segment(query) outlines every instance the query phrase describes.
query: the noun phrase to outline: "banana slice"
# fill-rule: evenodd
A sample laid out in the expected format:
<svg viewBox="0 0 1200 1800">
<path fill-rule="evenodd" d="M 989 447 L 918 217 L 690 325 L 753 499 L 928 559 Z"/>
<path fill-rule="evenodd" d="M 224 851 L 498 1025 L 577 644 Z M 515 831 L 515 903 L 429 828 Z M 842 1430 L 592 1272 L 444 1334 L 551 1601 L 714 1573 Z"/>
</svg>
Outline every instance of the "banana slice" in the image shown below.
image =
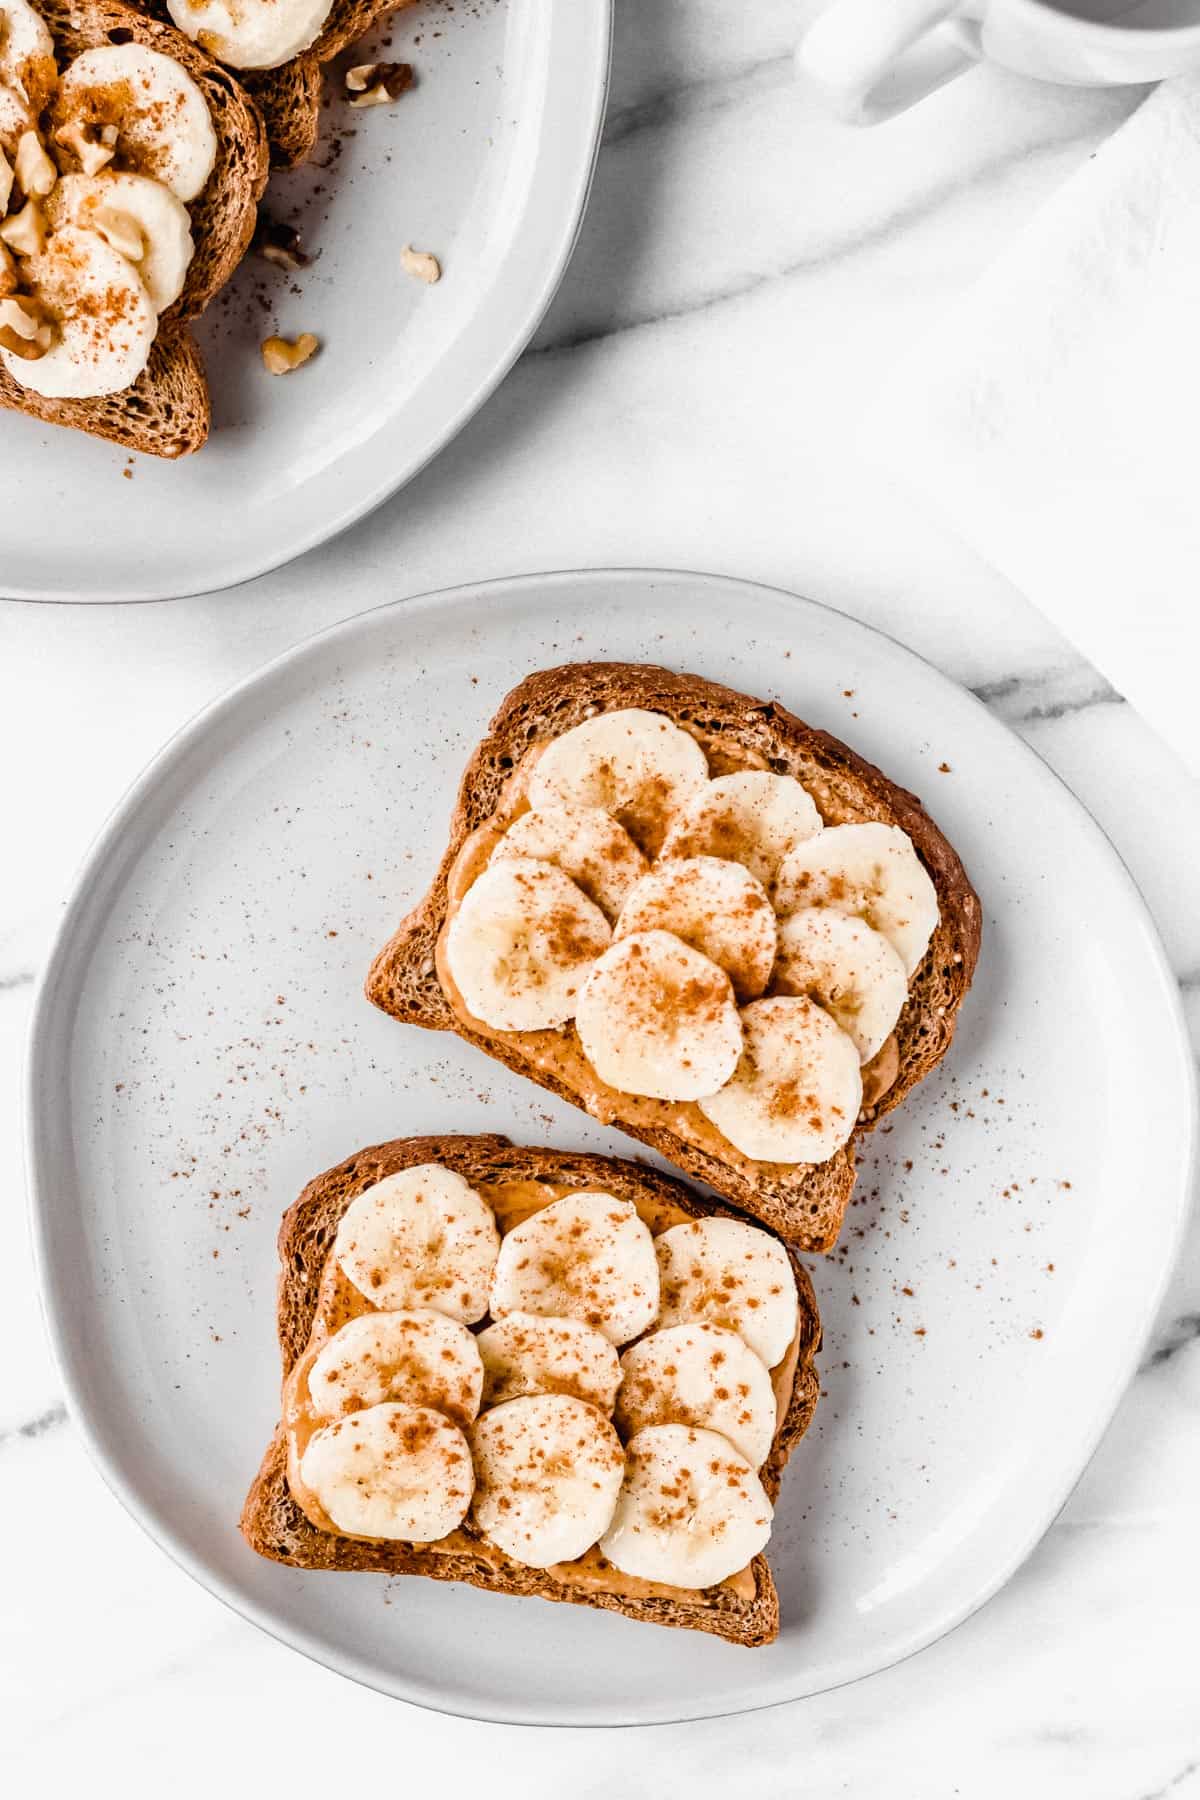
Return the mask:
<svg viewBox="0 0 1200 1800">
<path fill-rule="evenodd" d="M 194 79 L 173 58 L 135 43 L 102 45 L 85 51 L 70 63 L 61 77 L 51 110 L 56 143 L 64 142 L 57 134 L 77 124 L 88 137 L 100 129 L 115 122 L 118 130 L 116 154 L 124 167 L 165 184 L 184 203 L 198 197 L 216 164 L 217 139 L 205 97 Z"/>
<path fill-rule="evenodd" d="M 741 1013 L 745 1047 L 735 1073 L 720 1092 L 698 1102 L 701 1111 L 743 1155 L 759 1161 L 791 1164 L 824 1162 L 849 1140 L 863 1103 L 860 1061 L 856 1045 L 822 1008 L 803 996 L 778 996 L 752 1002 Z"/>
<path fill-rule="evenodd" d="M 611 1524 L 600 1539 L 600 1551 L 615 1568 L 630 1576 L 686 1589 L 709 1588 L 746 1567 L 769 1541 L 774 1512 L 756 1473 L 732 1445 L 717 1432 L 676 1423 L 646 1427 L 626 1445 L 626 1472 Z"/>
<path fill-rule="evenodd" d="M 621 1358 L 622 1378 L 614 1419 L 620 1434 L 627 1439 L 648 1426 L 675 1423 L 717 1431 L 757 1470 L 768 1458 L 775 1433 L 777 1410 L 772 1380 L 764 1363 L 734 1331 L 707 1323 L 688 1323 L 653 1332 L 626 1350 Z"/>
<path fill-rule="evenodd" d="M 134 266 L 93 232 L 68 226 L 48 239 L 44 251 L 23 261 L 24 276 L 54 322 L 55 336 L 51 348 L 35 361 L 22 360 L 8 350 L 0 351 L 6 369 L 22 386 L 50 398 L 94 398 L 129 388 L 146 367 L 157 328 L 157 314 Z"/>
<path fill-rule="evenodd" d="M 310 47 L 319 35 L 331 10 L 332 0 L 238 0 L 167 0 L 168 11 L 176 26 L 192 40 L 200 43 L 213 57 L 237 70 L 276 68 Z"/>
<path fill-rule="evenodd" d="M 567 1394 L 516 1397 L 484 1413 L 471 1429 L 471 1441 L 477 1480 L 472 1516 L 485 1537 L 520 1564 L 537 1568 L 574 1560 L 594 1544 L 609 1524 L 621 1485 L 626 1459 L 613 1425 L 595 1408 Z"/>
<path fill-rule="evenodd" d="M 602 1192 L 580 1192 L 551 1202 L 508 1232 L 501 1243 L 491 1291 L 491 1312 L 498 1318 L 519 1311 L 553 1319 L 578 1319 L 617 1345 L 628 1341 L 646 1329 L 656 1318 L 659 1302 L 659 1277 L 653 1239 L 632 1203 Z"/>
<path fill-rule="evenodd" d="M 188 210 L 163 183 L 140 175 L 107 172 L 94 176 L 70 173 L 59 181 L 43 206 L 48 225 L 55 229 L 69 223 L 95 232 L 133 263 L 156 309 L 160 312 L 173 303 L 181 293 L 194 250 Z"/>
<path fill-rule="evenodd" d="M 504 835 L 493 854 L 493 860 L 517 855 L 551 863 L 560 868 L 610 920 L 615 919 L 630 889 L 646 871 L 646 861 L 628 833 L 609 814 L 596 807 L 550 805 L 521 814 Z"/>
<path fill-rule="evenodd" d="M 576 1009 L 576 1025 L 585 1054 L 602 1081 L 623 1093 L 679 1101 L 714 1094 L 731 1078 L 742 1049 L 742 1031 L 729 978 L 717 965 L 670 933 L 654 930 L 636 933 L 617 942 L 595 963 L 581 989 Z"/>
<path fill-rule="evenodd" d="M 722 776 L 707 783 L 675 816 L 662 846 L 662 858 L 712 856 L 741 863 L 769 890 L 781 860 L 792 846 L 817 834 L 823 827 L 821 816 L 806 789 L 794 778 L 751 769 Z"/>
<path fill-rule="evenodd" d="M 596 715 L 551 741 L 541 753 L 531 771 L 527 792 L 534 809 L 553 803 L 597 807 L 615 816 L 647 855 L 656 855 L 671 818 L 709 779 L 706 756 L 696 740 L 661 714 L 633 708 Z"/>
<path fill-rule="evenodd" d="M 492 862 L 471 886 L 451 920 L 445 943 L 448 967 L 470 1013 L 496 1030 L 531 1030 L 561 1026 L 573 1016 L 585 974 L 609 944 L 612 931 L 602 912 L 558 866 L 527 857 L 515 856 Z"/>
<path fill-rule="evenodd" d="M 779 954 L 773 985 L 780 994 L 805 995 L 825 1009 L 855 1044 L 863 1064 L 871 1060 L 891 1034 L 907 997 L 907 979 L 902 958 L 889 940 L 859 919 L 823 906 L 803 909 L 782 921 L 778 930 Z"/>
<path fill-rule="evenodd" d="M 350 1319 L 322 1349 L 309 1370 L 308 1389 L 316 1416 L 330 1419 L 386 1401 L 399 1401 L 437 1409 L 463 1428 L 471 1423 L 480 1409 L 484 1372 L 475 1336 L 460 1322 L 428 1309 L 366 1314 Z"/>
<path fill-rule="evenodd" d="M 590 1403 L 611 1416 L 622 1372 L 616 1349 L 602 1333 L 573 1318 L 546 1317 L 516 1310 L 491 1324 L 475 1339 L 484 1369 L 484 1397 L 488 1407 L 523 1395 L 541 1393 L 564 1393 Z"/>
<path fill-rule="evenodd" d="M 766 891 L 756 877 L 738 863 L 706 855 L 661 862 L 640 881 L 628 896 L 613 931 L 615 941 L 641 931 L 661 930 L 673 934 L 726 972 L 740 1001 L 752 999 L 763 992 L 770 980 L 776 952 L 776 918 Z"/>
<path fill-rule="evenodd" d="M 785 1356 L 797 1328 L 798 1304 L 794 1274 L 783 1245 L 768 1233 L 743 1221 L 712 1217 L 672 1227 L 655 1239 L 661 1282 L 660 1328 L 688 1322 L 708 1322 L 738 1334 L 768 1369 L 773 1369 Z"/>
<path fill-rule="evenodd" d="M 859 918 L 887 938 L 899 953 L 910 977 L 921 962 L 940 917 L 936 890 L 905 831 L 876 821 L 828 828 L 817 837 L 794 847 L 781 863 L 774 898 L 781 917 L 809 907 L 822 906 Z"/>
<path fill-rule="evenodd" d="M 57 80 L 54 39 L 43 18 L 26 0 L 0 0 L 0 148 L 12 156 L 23 132 L 36 127 L 39 116 L 49 100 Z"/>
<path fill-rule="evenodd" d="M 469 1325 L 487 1312 L 489 1289 L 501 1241 L 493 1211 L 459 1174 L 434 1163 L 405 1168 L 365 1190 L 351 1202 L 339 1225 L 334 1247 L 335 1261 L 354 1286 L 380 1310 L 430 1309 Z"/>
<path fill-rule="evenodd" d="M 457 1528 L 466 1516 L 475 1486 L 469 1444 L 460 1428 L 431 1408 L 387 1401 L 353 1413 L 313 1433 L 300 1461 L 300 1477 L 339 1531 L 353 1536 L 421 1543 L 435 1542 Z"/>
</svg>

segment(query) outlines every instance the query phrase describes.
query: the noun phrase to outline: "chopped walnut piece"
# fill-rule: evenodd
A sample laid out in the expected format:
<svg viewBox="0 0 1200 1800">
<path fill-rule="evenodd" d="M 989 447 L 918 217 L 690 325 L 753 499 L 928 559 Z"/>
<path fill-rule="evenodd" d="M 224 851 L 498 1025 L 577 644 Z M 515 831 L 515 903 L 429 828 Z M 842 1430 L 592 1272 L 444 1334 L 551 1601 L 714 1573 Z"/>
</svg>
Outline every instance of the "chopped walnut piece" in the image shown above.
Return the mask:
<svg viewBox="0 0 1200 1800">
<path fill-rule="evenodd" d="M 98 205 L 91 208 L 87 221 L 89 228 L 95 231 L 113 249 L 135 264 L 142 261 L 146 253 L 146 241 L 140 226 L 130 214 L 110 205 Z"/>
<path fill-rule="evenodd" d="M 36 200 L 30 198 L 23 208 L 0 223 L 0 239 L 19 256 L 28 257 L 39 254 L 44 250 L 46 235 L 44 219 Z"/>
<path fill-rule="evenodd" d="M 413 84 L 413 69 L 409 63 L 376 62 L 355 66 L 346 71 L 345 86 L 348 93 L 357 97 L 350 100 L 351 106 L 358 108 L 392 103 Z"/>
<path fill-rule="evenodd" d="M 302 249 L 299 230 L 292 226 L 278 223 L 260 215 L 252 245 L 253 249 L 266 260 L 288 271 L 293 271 L 305 266 L 309 259 Z"/>
<path fill-rule="evenodd" d="M 98 141 L 88 137 L 81 122 L 73 121 L 54 132 L 54 142 L 74 155 L 85 175 L 94 175 L 113 160 L 118 133 L 115 126 L 102 127 Z"/>
<path fill-rule="evenodd" d="M 51 192 L 58 179 L 58 172 L 35 131 L 27 130 L 21 134 L 16 148 L 14 167 L 16 181 L 27 198 L 44 198 Z"/>
<path fill-rule="evenodd" d="M 0 346 L 25 360 L 37 360 L 47 353 L 53 343 L 53 332 L 49 318 L 40 302 L 29 295 L 0 300 Z"/>
<path fill-rule="evenodd" d="M 0 242 L 0 298 L 16 293 L 18 283 L 15 259 L 6 245 Z"/>
<path fill-rule="evenodd" d="M 272 375 L 280 375 L 298 368 L 312 357 L 319 347 L 319 340 L 314 334 L 306 332 L 300 334 L 293 342 L 278 336 L 272 336 L 263 341 L 261 348 L 262 359 L 267 372 Z"/>
<path fill-rule="evenodd" d="M 437 283 L 441 276 L 441 268 L 437 258 L 430 253 L 416 250 L 410 245 L 404 245 L 401 251 L 401 264 L 407 273 L 429 284 Z"/>
<path fill-rule="evenodd" d="M 7 212 L 14 179 L 13 170 L 2 149 L 0 149 L 0 218 Z"/>
</svg>

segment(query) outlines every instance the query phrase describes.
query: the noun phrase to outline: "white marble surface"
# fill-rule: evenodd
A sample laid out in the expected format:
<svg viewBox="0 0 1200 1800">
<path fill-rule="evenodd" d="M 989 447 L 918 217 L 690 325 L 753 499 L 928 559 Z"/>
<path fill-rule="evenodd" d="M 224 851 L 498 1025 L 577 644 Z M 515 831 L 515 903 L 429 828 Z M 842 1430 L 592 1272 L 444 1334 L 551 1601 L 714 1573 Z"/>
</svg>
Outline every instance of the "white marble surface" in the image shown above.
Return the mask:
<svg viewBox="0 0 1200 1800">
<path fill-rule="evenodd" d="M 56 1794 L 118 1768 L 127 1791 L 193 1793 L 348 1779 L 511 1796 L 730 1794 L 990 1798 L 1021 1792 L 1083 1800 L 1200 1796 L 1200 1699 L 1193 1625 L 1200 1599 L 1195 1520 L 1200 1471 L 1200 1232 L 1193 1230 L 1143 1369 L 1065 1511 L 1009 1589 L 940 1646 L 855 1688 L 739 1720 L 588 1736 L 473 1725 L 402 1708 L 317 1669 L 242 1623 L 173 1568 L 111 1500 L 64 1420 L 24 1245 L 17 1080 L 33 979 L 75 863 L 114 799 L 169 732 L 224 686 L 309 631 L 384 598 L 519 569 L 622 562 L 711 568 L 755 577 L 819 597 L 900 636 L 978 692 L 1062 774 L 1109 831 L 1149 899 L 1200 1034 L 1200 816 L 1195 785 L 1135 715 L 1008 585 L 869 468 L 855 425 L 880 373 L 1129 111 L 1136 94 L 1066 93 L 980 72 L 884 133 L 852 136 L 809 117 L 790 86 L 788 54 L 801 10 L 790 0 L 620 0 L 612 113 L 591 212 L 574 266 L 535 345 L 485 412 L 416 484 L 347 538 L 256 584 L 201 600 L 126 608 L 0 606 L 0 839 L 10 850 L 0 896 L 0 1173 L 10 1275 L 0 1331 L 0 1538 L 6 1546 L 0 1619 L 0 1770 Z"/>
</svg>

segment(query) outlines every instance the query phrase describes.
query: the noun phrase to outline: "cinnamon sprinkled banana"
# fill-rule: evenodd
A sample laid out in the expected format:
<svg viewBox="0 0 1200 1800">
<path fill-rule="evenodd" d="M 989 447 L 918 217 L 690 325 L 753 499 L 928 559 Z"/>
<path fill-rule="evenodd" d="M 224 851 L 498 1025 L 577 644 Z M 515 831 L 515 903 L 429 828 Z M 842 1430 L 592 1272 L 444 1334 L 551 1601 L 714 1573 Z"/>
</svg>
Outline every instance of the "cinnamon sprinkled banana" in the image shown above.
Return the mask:
<svg viewBox="0 0 1200 1800">
<path fill-rule="evenodd" d="M 496 1030 L 532 1030 L 561 1026 L 574 1015 L 584 975 L 609 944 L 612 931 L 602 912 L 562 870 L 551 863 L 516 855 L 492 861 L 468 890 L 450 923 L 446 938 L 446 963 L 470 1013 Z"/>
<path fill-rule="evenodd" d="M 626 1472 L 611 1523 L 600 1540 L 601 1552 L 616 1568 L 629 1575 L 688 1589 L 700 1589 L 715 1585 L 748 1565 L 769 1540 L 773 1511 L 756 1473 L 735 1448 L 719 1433 L 676 1423 L 646 1427 L 626 1445 Z"/>
<path fill-rule="evenodd" d="M 352 1201 L 339 1225 L 333 1253 L 338 1266 L 357 1289 L 379 1309 L 428 1308 L 469 1325 L 487 1312 L 490 1283 L 501 1243 L 492 1210 L 460 1175 L 435 1163 L 406 1168 L 365 1190 Z"/>
<path fill-rule="evenodd" d="M 634 707 L 594 716 L 549 742 L 532 768 L 526 793 L 535 810 L 554 803 L 602 808 L 618 820 L 647 855 L 656 855 L 672 815 L 707 783 L 707 758 L 695 739 L 663 715 Z"/>
<path fill-rule="evenodd" d="M 315 1432 L 300 1459 L 300 1477 L 340 1532 L 353 1536 L 421 1543 L 437 1542 L 463 1522 L 470 1504 L 475 1480 L 469 1445 L 460 1428 L 432 1408 L 389 1402 L 357 1411 Z"/>
<path fill-rule="evenodd" d="M 713 1217 L 673 1226 L 654 1240 L 661 1280 L 660 1327 L 687 1322 L 709 1322 L 739 1335 L 770 1370 L 785 1356 L 797 1328 L 798 1302 L 793 1271 L 784 1246 L 766 1231 L 739 1220 Z"/>
<path fill-rule="evenodd" d="M 600 1192 L 578 1192 L 554 1201 L 509 1231 L 502 1240 L 491 1292 L 491 1313 L 498 1318 L 516 1312 L 581 1321 L 617 1345 L 629 1341 L 653 1323 L 659 1309 L 659 1276 L 653 1238 L 631 1202 Z"/>
<path fill-rule="evenodd" d="M 662 858 L 712 856 L 741 863 L 769 890 L 785 852 L 822 830 L 822 818 L 806 789 L 793 777 L 748 769 L 715 778 L 696 793 L 673 818 L 662 847 Z"/>
<path fill-rule="evenodd" d="M 553 1394 L 516 1397 L 484 1413 L 470 1431 L 477 1481 L 472 1517 L 484 1536 L 520 1563 L 540 1569 L 578 1558 L 598 1540 L 610 1521 L 623 1478 L 625 1458 L 617 1433 L 599 1410 L 569 1395 Z"/>
<path fill-rule="evenodd" d="M 734 1073 L 742 1047 L 742 1030 L 729 977 L 715 963 L 668 932 L 650 929 L 618 940 L 593 966 L 580 991 L 575 1021 L 584 1052 L 601 1080 L 624 1093 L 679 1101 L 715 1094 Z"/>
<path fill-rule="evenodd" d="M 784 1163 L 823 1163 L 850 1139 L 862 1105 L 862 1083 L 859 1053 L 854 1043 L 826 1012 L 806 997 L 777 996 L 754 1001 L 741 1012 L 745 1048 L 735 1072 L 720 1092 L 698 1101 L 701 1111 L 741 1153 L 758 1161 Z"/>
<path fill-rule="evenodd" d="M 613 817 L 596 806 L 547 805 L 519 815 L 493 852 L 493 859 L 520 855 L 557 865 L 610 920 L 615 919 L 630 889 L 646 871 L 647 862 L 629 834 Z"/>
<path fill-rule="evenodd" d="M 860 919 L 887 938 L 902 957 L 908 977 L 913 974 L 923 957 L 940 918 L 936 889 L 908 837 L 900 828 L 877 822 L 834 826 L 789 851 L 780 867 L 773 899 L 781 917 L 808 907 L 827 907 Z"/>
<path fill-rule="evenodd" d="M 476 1339 L 463 1324 L 433 1310 L 413 1309 L 360 1315 L 347 1321 L 315 1358 L 308 1375 L 308 1391 L 315 1415 L 331 1419 L 388 1400 L 436 1408 L 463 1428 L 478 1415 L 485 1373 Z"/>
<path fill-rule="evenodd" d="M 646 1426 L 672 1422 L 720 1432 L 756 1470 L 765 1463 L 774 1437 L 777 1412 L 774 1390 L 766 1365 L 737 1333 L 707 1322 L 692 1322 L 654 1331 L 629 1347 L 621 1358 L 622 1379 L 614 1419 L 623 1437 L 629 1438 Z"/>
<path fill-rule="evenodd" d="M 779 956 L 773 981 L 777 993 L 806 995 L 826 1010 L 856 1045 L 862 1062 L 870 1062 L 890 1035 L 908 996 L 904 961 L 888 939 L 861 920 L 824 906 L 803 909 L 782 921 L 779 930 Z"/>
<path fill-rule="evenodd" d="M 761 994 L 769 983 L 776 952 L 776 917 L 766 891 L 756 877 L 738 863 L 704 855 L 659 862 L 628 894 L 614 930 L 614 941 L 651 929 L 669 932 L 711 960 L 729 976 L 738 1000 L 747 1001 Z"/>
<path fill-rule="evenodd" d="M 524 1311 L 512 1311 L 492 1324 L 475 1338 L 484 1371 L 484 1399 L 488 1407 L 527 1393 L 567 1393 L 611 1415 L 622 1374 L 616 1348 L 601 1332 L 575 1318 L 542 1316 Z"/>
</svg>

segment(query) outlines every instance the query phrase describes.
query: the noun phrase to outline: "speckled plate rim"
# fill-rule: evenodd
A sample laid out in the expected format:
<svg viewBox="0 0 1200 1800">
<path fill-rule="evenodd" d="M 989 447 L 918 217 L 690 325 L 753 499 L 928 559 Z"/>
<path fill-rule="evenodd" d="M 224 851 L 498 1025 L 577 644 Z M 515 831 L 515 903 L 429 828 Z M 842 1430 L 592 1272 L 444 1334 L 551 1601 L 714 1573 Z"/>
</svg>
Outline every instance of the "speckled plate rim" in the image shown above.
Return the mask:
<svg viewBox="0 0 1200 1800">
<path fill-rule="evenodd" d="M 474 314 L 459 343 L 434 409 L 441 419 L 420 418 L 414 423 L 397 412 L 377 440 L 376 480 L 355 486 L 325 508 L 314 507 L 308 525 L 289 520 L 283 529 L 261 528 L 253 543 L 235 531 L 216 548 L 209 565 L 182 565 L 169 583 L 126 580 L 118 587 L 81 588 L 50 580 L 4 586 L 4 599 L 65 604 L 149 603 L 225 591 L 280 568 L 335 537 L 379 507 L 427 467 L 491 397 L 523 353 L 548 310 L 569 267 L 584 220 L 600 148 L 610 83 L 614 0 L 573 0 L 561 8 L 548 1 L 549 63 L 543 145 L 554 152 L 535 158 L 522 224 L 509 249 L 506 267 L 515 273 L 502 307 Z M 538 254 L 537 242 L 556 219 L 547 254 Z M 337 486 L 331 469 L 324 485 L 332 497 Z"/>
<path fill-rule="evenodd" d="M 1196 1073 L 1180 994 L 1152 917 L 1128 867 L 1093 815 L 1035 749 L 993 717 L 982 703 L 908 646 L 839 610 L 778 588 L 725 576 L 676 571 L 623 568 L 557 571 L 481 582 L 375 606 L 308 637 L 215 699 L 171 737 L 114 808 L 80 868 L 35 992 L 27 1047 L 24 1089 L 25 1152 L 30 1230 L 45 1322 L 72 1422 L 106 1484 L 128 1512 L 179 1567 L 238 1614 L 290 1648 L 372 1690 L 450 1715 L 494 1723 L 583 1728 L 679 1723 L 751 1712 L 816 1696 L 892 1668 L 957 1629 L 1005 1587 L 1043 1539 L 1089 1465 L 1141 1358 L 1181 1247 L 1196 1177 L 1200 1114 Z M 54 1188 L 48 1176 L 56 1116 L 42 1101 L 62 1053 L 56 1041 L 55 1014 L 61 1012 L 78 928 L 122 858 L 125 837 L 156 793 L 255 690 L 313 658 L 325 656 L 389 616 L 417 621 L 435 610 L 473 611 L 522 592 L 546 596 L 596 584 L 634 589 L 681 582 L 735 599 L 750 613 L 758 599 L 833 615 L 851 631 L 887 644 L 901 662 L 911 660 L 973 708 L 1026 759 L 1033 780 L 1050 779 L 1067 794 L 1109 858 L 1112 877 L 1130 910 L 1157 978 L 1163 1017 L 1163 1046 L 1173 1049 L 1183 1103 L 1178 1110 L 1179 1138 L 1170 1156 L 1178 1179 L 1160 1189 L 1156 1266 L 1122 1312 L 1127 1351 L 1119 1373 L 1104 1392 L 1089 1397 L 1090 1420 L 1081 1451 L 1048 1495 L 1035 1523 L 975 1591 L 872 1663 L 755 1703 L 690 1710 L 685 1699 L 641 1718 L 596 1717 L 582 1703 L 568 1716 L 548 1716 L 534 1703 L 522 1709 L 483 1712 L 384 1680 L 369 1658 L 336 1654 L 300 1626 L 286 1624 L 212 1569 L 187 1546 L 168 1518 L 139 1494 L 134 1477 L 109 1455 L 83 1397 L 62 1319 L 58 1277 L 46 1234 Z"/>
</svg>

